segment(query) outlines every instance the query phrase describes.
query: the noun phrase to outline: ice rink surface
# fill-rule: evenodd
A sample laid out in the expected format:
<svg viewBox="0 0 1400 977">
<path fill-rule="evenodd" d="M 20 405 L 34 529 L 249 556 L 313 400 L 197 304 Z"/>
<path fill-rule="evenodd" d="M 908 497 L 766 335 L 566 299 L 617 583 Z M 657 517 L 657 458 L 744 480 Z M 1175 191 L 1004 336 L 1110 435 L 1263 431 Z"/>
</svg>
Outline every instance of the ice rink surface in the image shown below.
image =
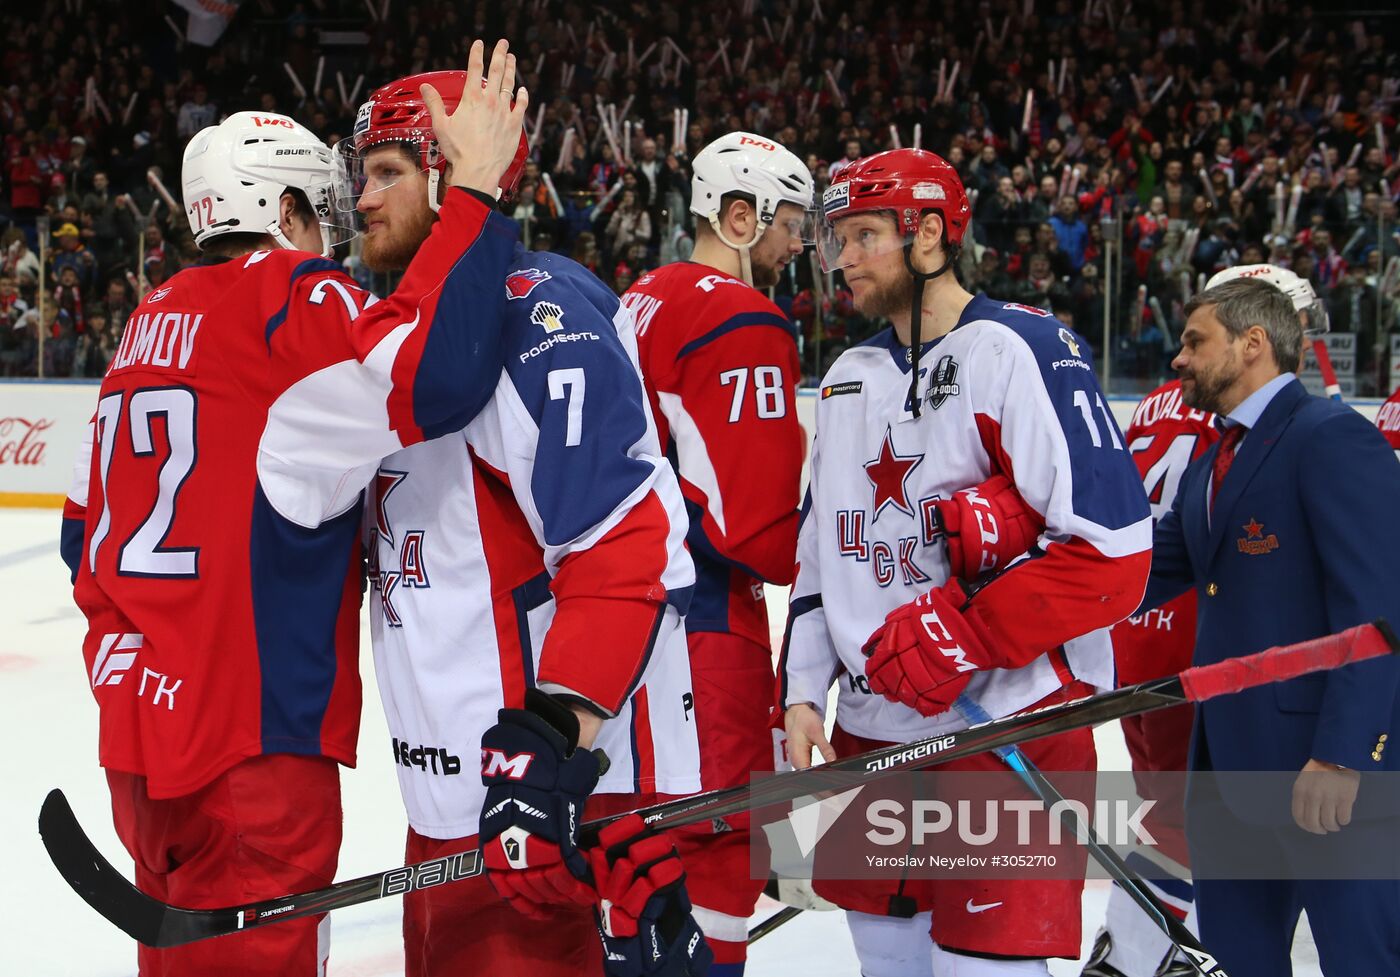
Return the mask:
<svg viewBox="0 0 1400 977">
<path fill-rule="evenodd" d="M 88 688 L 81 652 L 83 621 L 72 601 L 67 572 L 58 556 L 59 511 L 0 509 L 0 590 L 5 596 L 0 644 L 0 742 L 7 744 L 0 755 L 0 828 L 3 880 L 0 884 L 0 974 L 9 977 L 124 977 L 135 973 L 135 944 L 82 903 L 51 866 L 37 834 L 37 815 L 44 795 L 56 785 L 65 791 L 79 819 L 99 849 L 130 878 L 131 864 L 112 829 L 106 784 L 96 763 L 97 709 Z M 358 768 L 343 772 L 345 827 L 339 877 L 345 879 L 401 865 L 405 825 L 366 638 L 361 656 L 366 692 Z M 854 977 L 860 973 L 841 912 L 804 913 L 752 947 L 748 973 L 755 976 Z M 390 899 L 334 912 L 330 973 L 334 977 L 385 977 L 402 973 L 399 901 Z M 1097 730 L 1101 768 L 1127 770 L 1127 756 L 1115 725 Z M 1107 883 L 1091 882 L 1084 901 L 1085 950 L 1102 919 L 1108 892 Z M 1296 977 L 1321 974 L 1304 923 L 1294 953 Z M 1078 975 L 1078 962 L 1054 961 L 1050 968 L 1055 977 Z"/>
</svg>

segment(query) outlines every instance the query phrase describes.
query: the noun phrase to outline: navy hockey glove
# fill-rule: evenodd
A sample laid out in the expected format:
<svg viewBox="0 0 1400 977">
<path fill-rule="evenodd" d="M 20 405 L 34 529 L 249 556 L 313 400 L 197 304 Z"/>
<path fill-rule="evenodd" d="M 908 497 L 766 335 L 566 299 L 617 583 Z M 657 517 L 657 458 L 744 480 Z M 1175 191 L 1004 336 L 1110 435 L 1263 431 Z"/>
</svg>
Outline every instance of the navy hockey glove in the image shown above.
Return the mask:
<svg viewBox="0 0 1400 977">
<path fill-rule="evenodd" d="M 598 924 L 604 947 L 606 977 L 698 977 L 707 971 L 714 957 L 691 913 L 682 864 L 671 838 L 648 829 L 639 815 L 632 814 L 603 828 L 598 846 L 587 850 L 599 895 Z"/>
<path fill-rule="evenodd" d="M 1026 504 L 1009 478 L 996 473 L 978 486 L 957 492 L 949 499 L 939 499 L 934 504 L 937 521 L 943 530 L 951 573 L 965 582 L 975 582 L 988 573 L 1004 569 L 1013 560 L 1028 551 L 1044 529 L 1044 522 L 1036 511 Z"/>
<path fill-rule="evenodd" d="M 871 690 L 888 699 L 902 703 L 928 717 L 948 710 L 978 670 L 999 667 L 1000 662 L 992 655 L 993 639 L 975 611 L 970 608 L 960 583 L 955 579 L 890 612 L 884 624 L 871 635 L 863 649 L 867 659 L 865 669 Z"/>
<path fill-rule="evenodd" d="M 576 747 L 580 728 L 576 716 L 558 701 L 534 688 L 526 691 L 525 709 L 500 709 L 497 722 L 482 737 L 482 780 L 487 789 L 481 816 L 479 840 L 488 878 L 498 894 L 526 916 L 538 919 L 551 918 L 546 907 L 552 904 L 595 905 L 587 859 L 577 846 L 577 833 L 586 800 L 604 770 L 602 755 Z"/>
</svg>

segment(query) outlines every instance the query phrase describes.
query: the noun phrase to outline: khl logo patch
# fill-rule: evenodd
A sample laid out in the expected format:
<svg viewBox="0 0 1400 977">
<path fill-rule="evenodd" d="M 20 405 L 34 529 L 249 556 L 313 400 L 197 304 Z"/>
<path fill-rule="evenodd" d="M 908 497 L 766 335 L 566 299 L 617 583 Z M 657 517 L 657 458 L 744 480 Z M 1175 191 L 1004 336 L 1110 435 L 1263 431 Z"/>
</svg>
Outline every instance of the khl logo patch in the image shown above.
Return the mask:
<svg viewBox="0 0 1400 977">
<path fill-rule="evenodd" d="M 928 403 L 932 409 L 937 410 L 950 398 L 960 394 L 960 387 L 956 380 L 958 365 L 950 353 L 940 358 L 931 376 L 928 391 Z"/>
</svg>

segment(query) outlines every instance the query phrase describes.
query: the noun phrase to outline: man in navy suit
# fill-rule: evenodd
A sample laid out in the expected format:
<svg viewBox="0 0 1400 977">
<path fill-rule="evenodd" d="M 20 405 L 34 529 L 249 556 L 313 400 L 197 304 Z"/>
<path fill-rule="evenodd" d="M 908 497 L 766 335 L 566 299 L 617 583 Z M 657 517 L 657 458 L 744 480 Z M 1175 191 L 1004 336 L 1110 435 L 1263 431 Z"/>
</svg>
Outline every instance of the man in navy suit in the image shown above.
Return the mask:
<svg viewBox="0 0 1400 977">
<path fill-rule="evenodd" d="M 1185 471 L 1172 509 L 1155 527 L 1152 573 L 1142 609 L 1153 608 L 1194 586 L 1200 599 L 1195 664 L 1206 664 L 1335 632 L 1380 617 L 1400 622 L 1400 463 L 1377 430 L 1350 407 L 1307 394 L 1297 377 L 1303 331 L 1289 299 L 1266 281 L 1239 279 L 1200 293 L 1188 306 L 1181 350 L 1174 361 L 1187 405 L 1219 415 L 1223 438 Z M 1300 911 L 1306 909 L 1325 975 L 1400 976 L 1400 875 L 1368 880 L 1302 878 L 1284 878 L 1302 853 L 1326 853 L 1375 837 L 1376 821 L 1366 821 L 1367 791 L 1360 774 L 1398 769 L 1390 731 L 1400 731 L 1400 660 L 1386 658 L 1245 691 L 1198 705 L 1191 748 L 1192 782 L 1187 824 L 1193 866 L 1225 851 L 1265 870 L 1275 878 L 1196 878 L 1202 941 L 1234 977 L 1277 977 L 1291 972 L 1290 948 Z M 1299 771 L 1276 796 L 1227 776 L 1201 778 L 1195 771 Z M 1394 860 L 1400 840 L 1382 835 L 1374 857 Z"/>
</svg>

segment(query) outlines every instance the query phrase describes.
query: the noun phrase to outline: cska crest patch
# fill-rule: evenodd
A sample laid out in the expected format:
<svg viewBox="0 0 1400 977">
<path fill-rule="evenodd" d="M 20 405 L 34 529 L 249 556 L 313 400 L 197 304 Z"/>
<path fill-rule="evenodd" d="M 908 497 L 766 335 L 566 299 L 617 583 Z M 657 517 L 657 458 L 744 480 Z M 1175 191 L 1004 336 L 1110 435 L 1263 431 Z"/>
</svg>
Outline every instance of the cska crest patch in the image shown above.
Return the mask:
<svg viewBox="0 0 1400 977">
<path fill-rule="evenodd" d="M 1279 548 L 1279 542 L 1276 534 L 1265 534 L 1263 525 L 1252 517 L 1250 521 L 1242 527 L 1245 535 L 1237 539 L 1237 550 L 1244 555 L 1265 555 Z"/>
<path fill-rule="evenodd" d="M 930 379 L 927 397 L 930 408 L 937 411 L 949 398 L 960 395 L 960 386 L 956 381 L 958 365 L 952 355 L 945 355 L 938 361 Z"/>
<path fill-rule="evenodd" d="M 505 283 L 507 294 L 507 300 L 525 299 L 538 285 L 553 278 L 549 273 L 539 269 L 527 268 L 515 272 L 507 276 Z"/>
</svg>

